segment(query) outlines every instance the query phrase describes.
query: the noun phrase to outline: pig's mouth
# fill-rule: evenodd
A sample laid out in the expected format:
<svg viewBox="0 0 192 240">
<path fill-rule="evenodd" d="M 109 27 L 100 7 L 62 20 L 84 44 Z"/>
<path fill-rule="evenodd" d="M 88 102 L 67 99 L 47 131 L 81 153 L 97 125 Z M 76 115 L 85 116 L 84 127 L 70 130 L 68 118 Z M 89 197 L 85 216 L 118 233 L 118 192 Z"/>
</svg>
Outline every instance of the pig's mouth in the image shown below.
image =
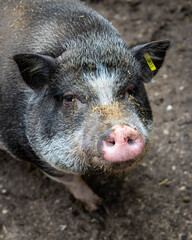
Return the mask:
<svg viewBox="0 0 192 240">
<path fill-rule="evenodd" d="M 120 176 L 125 174 L 134 169 L 142 159 L 144 155 L 144 153 L 143 152 L 140 156 L 135 159 L 129 159 L 128 161 L 116 162 L 109 162 L 104 159 L 100 157 L 93 157 L 91 161 L 90 160 L 91 166 L 91 172 L 93 169 L 93 173 L 99 173 L 109 175 L 116 175 Z"/>
</svg>

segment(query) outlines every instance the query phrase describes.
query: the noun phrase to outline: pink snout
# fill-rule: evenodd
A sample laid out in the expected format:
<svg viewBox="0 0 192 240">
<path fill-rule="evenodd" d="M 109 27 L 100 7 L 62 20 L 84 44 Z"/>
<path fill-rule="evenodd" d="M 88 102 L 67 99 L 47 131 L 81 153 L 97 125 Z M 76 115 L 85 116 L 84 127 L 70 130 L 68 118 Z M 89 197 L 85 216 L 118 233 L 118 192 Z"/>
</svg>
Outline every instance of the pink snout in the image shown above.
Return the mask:
<svg viewBox="0 0 192 240">
<path fill-rule="evenodd" d="M 98 144 L 98 150 L 108 162 L 121 162 L 126 161 L 137 158 L 142 152 L 144 147 L 144 140 L 138 131 L 126 125 L 115 125 L 112 129 L 112 131 L 104 133 L 101 137 Z"/>
</svg>

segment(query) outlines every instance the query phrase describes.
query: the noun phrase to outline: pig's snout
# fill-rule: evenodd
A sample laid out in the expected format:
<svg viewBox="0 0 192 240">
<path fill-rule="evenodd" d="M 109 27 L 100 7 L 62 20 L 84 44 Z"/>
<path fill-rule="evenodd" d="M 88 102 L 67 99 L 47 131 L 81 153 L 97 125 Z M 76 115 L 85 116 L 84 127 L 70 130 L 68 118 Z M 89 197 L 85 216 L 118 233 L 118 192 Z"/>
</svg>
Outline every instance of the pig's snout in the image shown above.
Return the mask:
<svg viewBox="0 0 192 240">
<path fill-rule="evenodd" d="M 142 152 L 144 147 L 144 140 L 138 131 L 126 125 L 115 125 L 111 130 L 104 133 L 101 137 L 98 142 L 98 150 L 101 155 L 109 162 L 121 162 L 126 161 L 137 158 Z"/>
</svg>

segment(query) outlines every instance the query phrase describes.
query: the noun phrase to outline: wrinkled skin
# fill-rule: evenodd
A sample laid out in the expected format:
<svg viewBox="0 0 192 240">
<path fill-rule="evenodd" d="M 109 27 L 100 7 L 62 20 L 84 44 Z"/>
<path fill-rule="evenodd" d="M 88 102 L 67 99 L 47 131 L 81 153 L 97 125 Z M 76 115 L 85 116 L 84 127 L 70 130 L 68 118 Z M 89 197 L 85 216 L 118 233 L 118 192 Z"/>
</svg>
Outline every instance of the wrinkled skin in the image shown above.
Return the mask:
<svg viewBox="0 0 192 240">
<path fill-rule="evenodd" d="M 9 3 L 2 2 L 0 11 L 1 21 L 1 32 L 0 47 L 1 55 L 0 64 L 1 68 L 0 83 L 0 142 L 1 148 L 7 151 L 16 158 L 32 162 L 42 169 L 46 174 L 55 180 L 63 183 L 72 193 L 78 199 L 83 202 L 86 208 L 91 211 L 96 210 L 101 201 L 83 181 L 80 177 L 81 174 L 102 173 L 120 175 L 126 173 L 136 166 L 145 154 L 150 144 L 152 129 L 152 113 L 145 89 L 144 84 L 150 81 L 162 65 L 170 41 L 153 42 L 131 48 L 127 46 L 113 26 L 96 12 L 75 1 L 70 3 L 63 1 L 42 1 L 40 6 L 37 0 L 32 2 L 26 0 L 22 2 L 16 1 Z M 102 150 L 98 150 L 100 137 L 106 134 L 110 135 L 114 126 L 128 126 L 136 130 L 145 143 L 141 154 L 134 158 L 124 161 L 111 163 L 105 159 Z M 146 59 L 147 53 L 156 69 L 151 68 Z"/>
</svg>

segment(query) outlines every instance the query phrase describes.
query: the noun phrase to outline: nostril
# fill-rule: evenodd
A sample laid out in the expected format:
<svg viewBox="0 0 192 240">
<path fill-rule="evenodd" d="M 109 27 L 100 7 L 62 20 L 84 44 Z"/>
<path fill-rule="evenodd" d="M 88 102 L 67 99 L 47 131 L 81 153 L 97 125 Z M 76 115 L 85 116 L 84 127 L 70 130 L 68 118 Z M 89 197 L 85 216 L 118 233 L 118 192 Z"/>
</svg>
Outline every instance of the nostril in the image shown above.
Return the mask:
<svg viewBox="0 0 192 240">
<path fill-rule="evenodd" d="M 129 146 L 130 145 L 134 144 L 134 142 L 130 137 L 127 142 L 128 142 Z"/>
<path fill-rule="evenodd" d="M 115 141 L 113 140 L 107 140 L 109 141 L 105 141 L 107 142 L 107 146 L 110 147 L 111 147 L 115 145 Z"/>
<path fill-rule="evenodd" d="M 114 139 L 109 140 L 105 141 L 108 148 L 109 147 L 113 147 L 116 143 Z M 133 139 L 129 138 L 128 139 L 124 139 L 124 143 L 126 143 L 126 141 L 129 145 L 133 145 L 135 142 Z M 118 142 L 117 140 L 117 145 L 119 145 Z"/>
</svg>

